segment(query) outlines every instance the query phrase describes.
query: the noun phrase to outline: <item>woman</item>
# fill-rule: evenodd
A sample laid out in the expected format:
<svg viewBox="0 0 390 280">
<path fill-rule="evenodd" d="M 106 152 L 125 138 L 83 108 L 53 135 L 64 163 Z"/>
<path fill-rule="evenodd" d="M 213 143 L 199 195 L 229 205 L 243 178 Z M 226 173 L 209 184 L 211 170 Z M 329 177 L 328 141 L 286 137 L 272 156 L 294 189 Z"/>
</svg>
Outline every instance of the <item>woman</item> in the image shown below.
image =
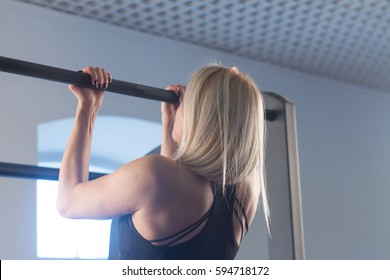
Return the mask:
<svg viewBox="0 0 390 280">
<path fill-rule="evenodd" d="M 59 180 L 58 209 L 61 215 L 70 218 L 91 218 L 99 219 L 120 217 L 118 224 L 118 236 L 121 258 L 126 259 L 233 259 L 236 255 L 243 236 L 248 230 L 254 218 L 259 198 L 262 197 L 263 208 L 268 226 L 269 213 L 264 181 L 264 109 L 261 95 L 251 78 L 234 67 L 228 68 L 217 65 L 209 65 L 200 69 L 192 76 L 186 89 L 182 86 L 170 86 L 166 89 L 175 91 L 180 101 L 178 105 L 162 103 L 162 114 L 163 136 L 160 155 L 149 155 L 128 163 L 114 173 L 88 182 L 89 162 L 93 127 L 97 113 L 103 101 L 103 90 L 111 80 L 111 75 L 102 68 L 87 67 L 82 71 L 90 75 L 96 90 L 81 88 L 72 85 L 68 86 L 78 100 L 75 122 L 61 165 Z"/>
</svg>

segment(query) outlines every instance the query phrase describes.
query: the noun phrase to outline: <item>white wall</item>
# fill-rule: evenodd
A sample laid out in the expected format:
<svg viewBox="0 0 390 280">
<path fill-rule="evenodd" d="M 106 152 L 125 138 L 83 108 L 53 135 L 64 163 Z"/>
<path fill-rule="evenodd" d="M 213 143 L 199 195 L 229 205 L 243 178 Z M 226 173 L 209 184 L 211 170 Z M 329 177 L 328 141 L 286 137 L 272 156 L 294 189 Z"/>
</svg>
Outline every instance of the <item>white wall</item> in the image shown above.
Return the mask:
<svg viewBox="0 0 390 280">
<path fill-rule="evenodd" d="M 210 60 L 216 58 L 226 65 L 235 65 L 251 74 L 263 90 L 280 93 L 296 104 L 306 251 L 307 259 L 390 259 L 390 225 L 386 218 L 389 211 L 390 185 L 390 132 L 388 128 L 390 96 L 383 93 L 319 77 L 251 61 L 220 52 L 139 33 L 7 0 L 1 0 L 0 5 L 0 55 L 76 70 L 90 64 L 103 66 L 111 71 L 115 78 L 162 88 L 171 83 L 185 83 L 190 73 Z M 73 116 L 76 102 L 64 85 L 8 74 L 0 73 L 1 88 L 0 97 L 0 161 L 35 164 L 37 159 L 37 124 L 51 120 Z M 0 178 L 0 219 L 2 226 L 0 233 L 0 259 L 18 258 L 35 259 L 35 193 L 34 182 L 30 181 Z M 101 113 L 107 115 L 130 115 L 154 121 L 160 121 L 160 103 L 108 94 Z M 259 235 L 263 241 L 265 232 L 251 232 L 254 236 Z"/>
</svg>

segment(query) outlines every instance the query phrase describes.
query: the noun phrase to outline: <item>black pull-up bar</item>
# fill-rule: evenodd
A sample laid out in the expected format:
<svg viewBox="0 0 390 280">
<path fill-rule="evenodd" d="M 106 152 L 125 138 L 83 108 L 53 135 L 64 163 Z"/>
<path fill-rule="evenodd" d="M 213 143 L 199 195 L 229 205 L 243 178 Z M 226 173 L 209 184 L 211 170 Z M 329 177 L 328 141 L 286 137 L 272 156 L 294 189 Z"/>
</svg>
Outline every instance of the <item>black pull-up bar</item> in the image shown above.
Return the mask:
<svg viewBox="0 0 390 280">
<path fill-rule="evenodd" d="M 95 88 L 92 83 L 89 75 L 75 71 L 68 70 L 24 61 L 0 56 L 0 71 L 21 75 L 64 83 L 89 88 Z M 113 80 L 105 91 L 117 93 L 130 96 L 138 97 L 171 103 L 178 103 L 178 97 L 171 91 L 169 91 L 151 87 L 113 79 Z"/>
<path fill-rule="evenodd" d="M 0 56 L 0 71 L 21 75 L 64 83 L 89 88 L 95 88 L 92 84 L 89 75 L 75 71 L 67 70 L 35 63 L 9 58 Z M 178 97 L 171 91 L 137 84 L 113 79 L 112 81 L 105 90 L 111 92 L 130 96 L 137 97 L 170 103 L 178 103 Z M 277 115 L 275 111 L 266 110 L 266 119 L 270 121 L 274 121 Z"/>
</svg>

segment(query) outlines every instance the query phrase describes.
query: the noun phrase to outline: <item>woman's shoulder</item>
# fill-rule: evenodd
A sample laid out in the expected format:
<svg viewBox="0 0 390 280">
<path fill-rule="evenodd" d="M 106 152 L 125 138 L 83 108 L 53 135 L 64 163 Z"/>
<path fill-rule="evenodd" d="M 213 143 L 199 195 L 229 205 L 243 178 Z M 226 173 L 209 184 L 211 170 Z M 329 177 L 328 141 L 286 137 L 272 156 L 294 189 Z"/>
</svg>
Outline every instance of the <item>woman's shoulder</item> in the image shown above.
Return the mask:
<svg viewBox="0 0 390 280">
<path fill-rule="evenodd" d="M 142 163 L 145 167 L 145 175 L 152 176 L 156 191 L 160 192 L 164 192 L 169 190 L 171 194 L 175 193 L 177 195 L 191 194 L 191 196 L 203 189 L 203 187 L 209 188 L 210 182 L 201 176 L 196 174 L 188 167 L 179 164 L 175 161 L 167 157 L 160 155 L 155 154 L 151 155 L 148 155 L 142 158 Z"/>
<path fill-rule="evenodd" d="M 213 197 L 211 189 L 208 180 L 195 174 L 187 167 L 180 165 L 171 159 L 161 155 L 149 155 L 139 159 L 145 167 L 143 170 L 145 176 L 149 176 L 153 177 L 150 181 L 153 186 L 148 187 L 148 203 L 144 205 L 147 207 L 153 205 L 151 209 L 159 208 L 158 205 L 170 208 L 178 208 L 171 205 L 181 205 L 183 209 L 186 207 L 183 206 L 197 202 L 199 205 L 198 209 L 202 209 L 203 204 L 209 204 L 210 197 Z"/>
<path fill-rule="evenodd" d="M 151 154 L 140 158 L 140 164 L 141 164 L 156 176 L 164 176 L 167 174 L 164 172 L 168 172 L 168 173 L 177 171 L 180 169 L 180 165 L 175 162 L 175 161 L 167 157 L 161 155 L 155 154 Z"/>
<path fill-rule="evenodd" d="M 139 169 L 143 176 L 148 176 L 150 182 L 157 187 L 160 188 L 166 185 L 171 186 L 175 185 L 174 182 L 177 182 L 177 178 L 178 178 L 182 168 L 181 166 L 171 159 L 161 155 L 155 154 L 151 154 L 153 155 L 148 155 L 141 158 L 136 161 Z"/>
</svg>

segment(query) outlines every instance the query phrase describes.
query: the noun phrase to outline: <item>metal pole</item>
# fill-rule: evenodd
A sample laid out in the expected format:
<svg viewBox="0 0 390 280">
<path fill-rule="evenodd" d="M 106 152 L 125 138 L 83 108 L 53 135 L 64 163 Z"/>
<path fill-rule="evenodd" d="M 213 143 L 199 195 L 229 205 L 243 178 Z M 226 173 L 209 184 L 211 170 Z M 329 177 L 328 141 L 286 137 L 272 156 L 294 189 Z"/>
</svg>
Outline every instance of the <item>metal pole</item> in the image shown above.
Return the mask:
<svg viewBox="0 0 390 280">
<path fill-rule="evenodd" d="M 0 176 L 5 177 L 10 177 L 26 179 L 43 180 L 49 180 L 58 181 L 59 169 L 55 168 L 42 167 L 31 165 L 20 164 L 0 162 Z M 89 179 L 92 180 L 103 176 L 107 174 L 91 172 L 89 174 Z"/>
<path fill-rule="evenodd" d="M 88 74 L 78 72 L 29 62 L 5 57 L 0 56 L 0 71 L 26 76 L 70 84 L 88 88 L 95 88 L 92 84 L 90 77 Z M 117 93 L 129 96 L 139 97 L 149 99 L 171 103 L 178 103 L 178 97 L 171 91 L 151 87 L 118 80 L 114 79 L 105 90 L 106 91 Z"/>
<path fill-rule="evenodd" d="M 0 71 L 21 75 L 69 84 L 77 85 L 77 86 L 89 88 L 95 88 L 92 84 L 90 77 L 88 74 L 78 72 L 44 65 L 20 60 L 0 56 Z M 113 79 L 112 83 L 109 84 L 105 91 L 121 94 L 129 96 L 137 97 L 170 103 L 174 104 L 178 102 L 178 97 L 171 91 L 137 84 Z M 274 121 L 278 114 L 274 111 L 266 110 L 265 114 L 268 121 Z"/>
</svg>

